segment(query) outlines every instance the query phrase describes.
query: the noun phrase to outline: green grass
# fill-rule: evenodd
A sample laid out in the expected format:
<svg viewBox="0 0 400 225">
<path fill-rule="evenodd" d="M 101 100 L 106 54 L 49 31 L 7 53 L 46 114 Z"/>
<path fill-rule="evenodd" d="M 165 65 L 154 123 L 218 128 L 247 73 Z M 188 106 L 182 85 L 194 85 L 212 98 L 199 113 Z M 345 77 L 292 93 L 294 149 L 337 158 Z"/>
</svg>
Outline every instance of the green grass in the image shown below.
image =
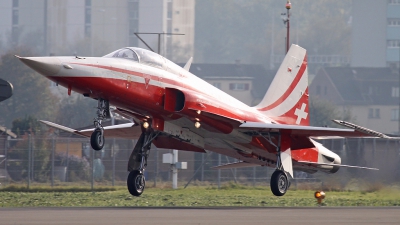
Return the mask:
<svg viewBox="0 0 400 225">
<path fill-rule="evenodd" d="M 278 206 L 317 206 L 313 190 L 289 190 L 285 196 L 281 197 L 273 196 L 268 187 L 251 187 L 227 184 L 220 189 L 213 187 L 189 187 L 186 189 L 181 189 L 173 190 L 169 188 L 147 188 L 141 197 L 132 197 L 124 187 L 111 188 L 112 192 L 103 187 L 97 188 L 93 194 L 89 188 L 65 187 L 39 187 L 33 188 L 28 192 L 15 187 L 11 188 L 4 188 L 0 190 L 0 207 L 32 207 L 39 206 L 43 207 L 56 206 L 64 206 L 68 207 L 77 206 L 121 206 L 162 207 L 166 206 L 179 207 L 202 207 L 225 206 L 250 206 L 255 207 Z M 326 192 L 326 197 L 323 202 L 324 206 L 400 206 L 400 191 L 398 188 L 384 189 L 369 192 L 351 191 L 330 191 Z"/>
<path fill-rule="evenodd" d="M 0 189 L 1 192 L 90 192 L 92 191 L 91 187 L 81 186 L 57 186 L 53 187 L 49 186 L 33 186 L 29 188 L 27 186 L 23 186 L 11 185 L 4 188 Z M 115 187 L 99 186 L 101 187 L 94 187 L 94 191 L 96 192 L 115 191 L 118 189 Z"/>
</svg>

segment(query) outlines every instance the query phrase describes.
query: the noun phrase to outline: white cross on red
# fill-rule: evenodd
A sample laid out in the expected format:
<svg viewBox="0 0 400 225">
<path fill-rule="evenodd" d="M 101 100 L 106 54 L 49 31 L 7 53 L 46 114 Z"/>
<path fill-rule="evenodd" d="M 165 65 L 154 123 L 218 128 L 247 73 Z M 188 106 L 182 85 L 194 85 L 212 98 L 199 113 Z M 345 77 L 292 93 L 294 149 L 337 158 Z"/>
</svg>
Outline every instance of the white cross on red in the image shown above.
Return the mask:
<svg viewBox="0 0 400 225">
<path fill-rule="evenodd" d="M 304 102 L 299 110 L 297 107 L 294 114 L 297 116 L 296 123 L 296 124 L 300 124 L 302 119 L 306 119 L 308 115 L 307 111 L 306 113 L 305 111 L 306 105 Z"/>
</svg>

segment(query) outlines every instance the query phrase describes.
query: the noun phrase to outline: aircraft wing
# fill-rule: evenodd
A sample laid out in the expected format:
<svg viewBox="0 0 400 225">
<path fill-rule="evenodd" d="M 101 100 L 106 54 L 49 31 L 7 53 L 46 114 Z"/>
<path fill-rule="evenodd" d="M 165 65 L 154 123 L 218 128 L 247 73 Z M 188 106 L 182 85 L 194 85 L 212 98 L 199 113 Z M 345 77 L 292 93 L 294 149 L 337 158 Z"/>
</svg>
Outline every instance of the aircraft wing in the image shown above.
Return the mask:
<svg viewBox="0 0 400 225">
<path fill-rule="evenodd" d="M 231 163 L 230 163 L 222 165 L 211 167 L 213 169 L 227 169 L 242 168 L 251 167 L 262 166 L 259 164 L 255 164 L 242 161 L 237 162 Z"/>
<path fill-rule="evenodd" d="M 355 137 L 375 137 L 392 139 L 394 137 L 390 137 L 382 133 L 375 131 L 359 126 L 353 124 L 345 126 L 352 129 L 331 128 L 327 127 L 302 126 L 298 125 L 276 124 L 265 123 L 259 122 L 247 122 L 240 125 L 239 129 L 249 134 L 255 134 L 255 135 L 266 132 L 281 132 L 283 131 L 295 136 L 318 137 L 326 136 Z"/>
<path fill-rule="evenodd" d="M 391 137 L 379 132 L 363 127 L 346 121 L 338 120 L 331 120 L 334 122 L 342 126 L 344 126 L 353 129 L 358 132 L 366 134 L 369 136 L 384 138 L 389 139 L 400 139 L 400 137 Z"/>
<path fill-rule="evenodd" d="M 104 133 L 105 137 L 110 138 L 118 138 L 137 139 L 140 137 L 141 133 L 141 128 L 137 124 L 131 123 L 126 123 L 124 124 L 115 125 L 109 126 L 105 126 L 104 129 Z M 74 134 L 84 137 L 90 137 L 92 133 L 94 130 L 94 128 L 82 130 L 77 130 L 70 128 L 54 123 L 47 121 L 41 120 L 39 121 L 51 127 L 68 132 Z"/>
<path fill-rule="evenodd" d="M 353 168 L 361 169 L 376 170 L 380 170 L 377 168 L 365 167 L 357 166 L 345 165 L 341 164 L 327 163 L 310 162 L 308 161 L 297 161 L 297 163 L 309 164 L 318 165 L 336 166 L 340 167 Z"/>
</svg>

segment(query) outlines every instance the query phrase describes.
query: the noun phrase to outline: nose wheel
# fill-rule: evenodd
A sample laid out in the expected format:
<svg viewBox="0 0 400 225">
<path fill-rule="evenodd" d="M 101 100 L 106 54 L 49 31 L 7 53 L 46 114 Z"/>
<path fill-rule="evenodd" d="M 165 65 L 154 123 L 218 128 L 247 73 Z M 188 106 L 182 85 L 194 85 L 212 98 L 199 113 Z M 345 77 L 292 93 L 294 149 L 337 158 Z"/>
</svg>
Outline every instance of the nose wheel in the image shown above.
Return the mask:
<svg viewBox="0 0 400 225">
<path fill-rule="evenodd" d="M 96 128 L 92 134 L 90 140 L 91 145 L 93 149 L 97 151 L 101 150 L 104 146 L 105 140 L 102 129 L 100 128 Z"/>
</svg>

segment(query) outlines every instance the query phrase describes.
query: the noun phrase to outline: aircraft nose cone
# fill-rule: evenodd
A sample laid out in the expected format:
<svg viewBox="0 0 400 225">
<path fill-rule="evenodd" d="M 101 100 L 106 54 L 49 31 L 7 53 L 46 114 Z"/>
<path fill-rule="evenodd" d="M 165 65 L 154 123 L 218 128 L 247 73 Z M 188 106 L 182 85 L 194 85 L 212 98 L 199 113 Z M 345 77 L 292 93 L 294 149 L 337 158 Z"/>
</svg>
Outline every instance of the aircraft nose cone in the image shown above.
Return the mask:
<svg viewBox="0 0 400 225">
<path fill-rule="evenodd" d="M 34 70 L 45 76 L 51 76 L 57 74 L 61 69 L 61 64 L 58 58 L 54 57 L 23 57 L 15 56 L 19 59 L 25 64 Z"/>
</svg>

